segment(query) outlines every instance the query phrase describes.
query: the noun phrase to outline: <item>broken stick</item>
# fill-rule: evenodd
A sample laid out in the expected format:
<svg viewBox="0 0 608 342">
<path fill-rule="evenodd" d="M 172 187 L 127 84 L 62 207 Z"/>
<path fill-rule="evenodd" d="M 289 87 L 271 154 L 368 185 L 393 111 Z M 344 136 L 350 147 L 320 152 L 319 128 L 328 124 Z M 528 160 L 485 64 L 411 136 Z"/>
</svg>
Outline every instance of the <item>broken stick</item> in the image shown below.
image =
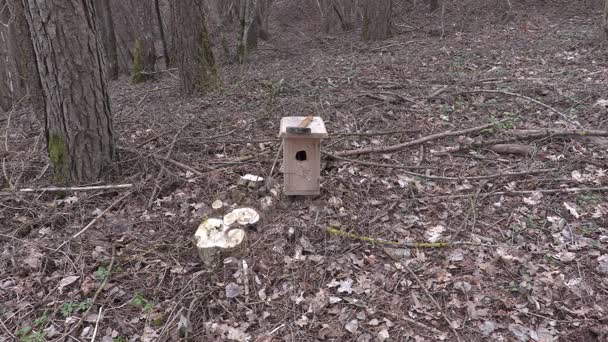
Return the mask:
<svg viewBox="0 0 608 342">
<path fill-rule="evenodd" d="M 463 135 L 466 134 L 481 131 L 492 127 L 499 123 L 503 122 L 504 120 L 496 123 L 492 123 L 466 129 L 455 131 L 449 131 L 430 135 L 414 140 L 394 145 L 382 147 L 374 147 L 352 150 L 347 150 L 334 153 L 333 155 L 340 157 L 344 157 L 351 156 L 374 153 L 379 153 L 394 152 L 409 147 L 421 144 L 430 141 L 446 137 Z"/>
</svg>

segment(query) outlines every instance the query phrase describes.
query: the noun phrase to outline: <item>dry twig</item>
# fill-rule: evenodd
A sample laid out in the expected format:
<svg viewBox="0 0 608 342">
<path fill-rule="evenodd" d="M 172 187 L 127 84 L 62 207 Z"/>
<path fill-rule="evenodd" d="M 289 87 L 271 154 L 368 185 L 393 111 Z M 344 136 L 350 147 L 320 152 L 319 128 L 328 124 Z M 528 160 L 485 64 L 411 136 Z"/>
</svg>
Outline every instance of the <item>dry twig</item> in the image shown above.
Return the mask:
<svg viewBox="0 0 608 342">
<path fill-rule="evenodd" d="M 379 153 L 394 152 L 409 147 L 421 144 L 430 141 L 446 137 L 464 135 L 470 133 L 476 132 L 493 127 L 497 123 L 491 123 L 471 128 L 455 131 L 449 131 L 430 135 L 407 142 L 389 146 L 381 147 L 374 147 L 336 152 L 333 155 L 341 157 L 351 156 L 374 153 Z"/>
<path fill-rule="evenodd" d="M 509 136 L 507 138 L 493 139 L 478 139 L 469 143 L 468 143 L 446 148 L 446 150 L 442 152 L 436 153 L 436 155 L 440 155 L 448 153 L 454 153 L 476 148 L 512 143 L 518 141 L 532 139 L 538 139 L 562 137 L 588 137 L 592 136 L 597 137 L 608 137 L 608 131 L 602 130 L 580 129 L 514 129 L 504 131 L 504 133 Z"/>
<path fill-rule="evenodd" d="M 160 180 L 164 172 L 164 168 L 161 167 L 156 177 L 155 182 L 154 188 L 148 202 L 147 207 L 149 209 L 151 208 L 154 201 L 156 199 L 157 193 L 160 189 Z M 166 159 L 170 159 L 172 153 L 175 145 L 176 140 L 181 133 L 190 123 L 188 123 L 183 126 L 178 131 L 174 136 L 169 148 L 165 156 Z"/>
<path fill-rule="evenodd" d="M 370 162 L 356 160 L 354 159 L 344 158 L 327 153 L 322 153 L 329 157 L 338 160 L 370 166 L 382 167 L 400 169 L 404 169 L 403 173 L 413 176 L 432 180 L 455 181 L 469 181 L 491 179 L 503 177 L 514 177 L 547 173 L 555 171 L 557 169 L 546 169 L 530 170 L 515 172 L 503 172 L 487 175 L 463 177 L 452 177 L 431 175 L 423 174 L 407 171 L 409 169 L 429 169 L 428 167 L 385 164 Z"/>
<path fill-rule="evenodd" d="M 73 332 L 77 330 L 83 323 L 85 318 L 93 307 L 99 295 L 103 290 L 109 279 L 114 266 L 116 250 L 115 246 L 112 246 L 112 252 L 109 267 L 108 265 L 107 273 L 100 286 L 96 291 L 94 295 L 89 304 L 90 304 L 88 308 L 81 316 L 82 317 L 70 330 L 54 341 L 62 341 Z M 100 313 L 101 315 L 101 308 Z"/>
<path fill-rule="evenodd" d="M 108 190 L 129 189 L 133 187 L 133 184 L 119 184 L 117 185 L 90 186 L 78 187 L 57 187 L 35 188 L 30 188 L 20 189 L 19 192 L 27 193 L 42 192 L 72 192 L 85 191 L 104 190 Z"/>
<path fill-rule="evenodd" d="M 81 230 L 73 235 L 68 239 L 64 241 L 61 245 L 54 250 L 57 251 L 60 249 L 70 241 L 76 238 L 81 235 L 94 225 L 99 219 L 129 196 L 134 192 L 131 190 L 121 196 L 103 211 L 99 214 L 92 220 Z"/>
</svg>

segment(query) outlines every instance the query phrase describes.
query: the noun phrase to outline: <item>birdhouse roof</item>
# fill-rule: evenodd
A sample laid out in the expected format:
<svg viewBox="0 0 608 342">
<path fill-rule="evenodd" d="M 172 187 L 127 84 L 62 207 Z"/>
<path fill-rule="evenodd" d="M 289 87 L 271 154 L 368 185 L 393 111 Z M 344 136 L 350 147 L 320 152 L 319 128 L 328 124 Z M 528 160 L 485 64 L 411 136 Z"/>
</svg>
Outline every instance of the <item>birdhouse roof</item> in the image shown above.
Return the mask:
<svg viewBox="0 0 608 342">
<path fill-rule="evenodd" d="M 281 120 L 279 137 L 286 138 L 324 138 L 329 137 L 324 123 L 321 117 L 314 117 L 313 121 L 306 127 L 311 128 L 311 132 L 307 134 L 299 134 L 287 133 L 287 127 L 298 127 L 302 121 L 307 117 L 304 116 L 293 116 L 289 117 L 283 117 Z"/>
</svg>

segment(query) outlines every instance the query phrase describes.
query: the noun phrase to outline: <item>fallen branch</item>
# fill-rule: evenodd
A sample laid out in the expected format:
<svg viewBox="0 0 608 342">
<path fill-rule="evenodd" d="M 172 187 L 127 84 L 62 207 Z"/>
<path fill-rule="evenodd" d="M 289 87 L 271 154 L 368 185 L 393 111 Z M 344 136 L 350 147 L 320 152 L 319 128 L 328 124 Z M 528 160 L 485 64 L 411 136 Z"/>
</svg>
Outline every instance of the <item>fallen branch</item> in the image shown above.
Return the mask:
<svg viewBox="0 0 608 342">
<path fill-rule="evenodd" d="M 411 166 L 401 165 L 385 164 L 370 162 L 356 160 L 354 159 L 344 158 L 327 153 L 322 153 L 329 157 L 338 160 L 370 166 L 382 167 L 398 169 L 402 169 L 405 174 L 426 179 L 449 181 L 462 181 L 467 180 L 467 181 L 491 179 L 503 177 L 516 177 L 526 175 L 531 175 L 547 173 L 555 171 L 557 169 L 548 169 L 530 170 L 515 172 L 503 172 L 487 175 L 464 177 L 454 177 L 430 175 L 407 171 L 409 169 L 429 169 L 431 168 L 420 166 Z"/>
<path fill-rule="evenodd" d="M 72 192 L 83 191 L 106 190 L 129 189 L 133 187 L 133 184 L 120 184 L 116 185 L 91 186 L 77 187 L 57 187 L 35 188 L 29 188 L 21 189 L 18 191 L 24 193 L 45 192 Z"/>
<path fill-rule="evenodd" d="M 151 157 L 168 162 L 174 165 L 191 172 L 198 176 L 204 176 L 204 173 L 190 166 L 170 158 L 162 157 L 164 156 L 159 156 L 153 153 L 145 155 L 146 158 Z M 140 151 L 130 148 L 122 146 L 118 146 L 118 149 L 141 155 Z M 216 169 L 210 167 L 206 167 L 211 171 L 215 171 Z M 166 148 L 162 148 L 154 153 L 157 153 Z"/>
<path fill-rule="evenodd" d="M 471 90 L 461 91 L 455 94 L 478 93 L 482 93 L 501 94 L 519 98 L 521 98 L 534 103 L 540 106 L 550 110 L 559 115 L 568 122 L 575 125 L 578 125 L 570 119 L 567 115 L 548 105 L 530 97 L 519 94 L 506 91 L 481 89 L 477 89 L 475 90 Z"/>
<path fill-rule="evenodd" d="M 471 149 L 510 143 L 523 140 L 562 137 L 588 137 L 592 136 L 599 137 L 608 137 L 608 131 L 600 130 L 578 129 L 514 129 L 504 131 L 509 137 L 505 138 L 488 140 L 480 139 L 465 144 L 461 144 L 457 146 L 449 147 L 443 152 L 435 153 L 439 155 L 446 153 L 453 153 Z"/>
<path fill-rule="evenodd" d="M 421 144 L 430 141 L 446 137 L 464 135 L 470 133 L 476 132 L 493 127 L 496 123 L 487 124 L 462 130 L 454 131 L 449 131 L 430 135 L 414 140 L 407 142 L 389 146 L 381 147 L 374 147 L 352 150 L 341 151 L 333 154 L 333 155 L 341 157 L 375 153 L 384 153 L 397 151 L 409 147 Z"/>
<path fill-rule="evenodd" d="M 174 165 L 191 172 L 196 175 L 199 176 L 204 176 L 204 173 L 186 164 L 182 163 L 170 158 L 158 157 L 157 158 L 168 162 Z M 208 168 L 212 170 L 214 169 L 212 168 Z"/>
</svg>

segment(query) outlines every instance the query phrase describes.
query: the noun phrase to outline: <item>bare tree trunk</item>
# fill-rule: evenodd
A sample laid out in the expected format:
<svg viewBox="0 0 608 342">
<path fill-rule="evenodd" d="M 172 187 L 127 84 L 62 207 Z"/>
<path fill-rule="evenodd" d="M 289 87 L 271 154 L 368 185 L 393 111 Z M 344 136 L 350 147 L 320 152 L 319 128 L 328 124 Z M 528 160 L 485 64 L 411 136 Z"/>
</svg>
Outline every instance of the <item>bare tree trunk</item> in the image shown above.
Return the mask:
<svg viewBox="0 0 608 342">
<path fill-rule="evenodd" d="M 608 0 L 604 0 L 604 5 L 603 18 L 602 25 L 604 33 L 605 38 L 608 39 Z"/>
<path fill-rule="evenodd" d="M 21 87 L 26 90 L 34 113 L 37 120 L 42 123 L 44 122 L 45 102 L 37 66 L 34 49 L 30 35 L 30 30 L 25 13 L 25 9 L 22 1 L 9 1 L 8 3 L 11 16 L 13 21 L 12 26 L 13 32 L 11 35 L 14 39 L 14 45 L 13 56 L 16 62 L 17 72 L 17 77 L 22 84 Z"/>
<path fill-rule="evenodd" d="M 101 28 L 100 37 L 103 44 L 103 50 L 107 68 L 106 67 L 108 78 L 113 79 L 117 79 L 119 74 L 117 47 L 117 42 L 112 11 L 112 7 L 109 0 L 101 0 L 98 2 L 99 6 L 96 10 L 98 26 Z"/>
<path fill-rule="evenodd" d="M 0 107 L 4 110 L 8 110 L 22 97 L 20 83 L 17 74 L 17 68 L 14 54 L 15 50 L 14 44 L 16 40 L 13 34 L 14 32 L 13 27 L 14 23 L 11 16 L 6 0 L 0 0 L 0 69 L 0 78 Z"/>
<path fill-rule="evenodd" d="M 270 11 L 274 0 L 258 0 L 256 15 L 257 29 L 257 33 L 258 37 L 264 40 L 268 40 L 270 36 L 269 25 L 269 21 Z"/>
<path fill-rule="evenodd" d="M 165 64 L 165 67 L 168 69 L 170 66 L 170 59 L 168 47 L 167 42 L 165 35 L 164 27 L 161 13 L 159 4 L 159 0 L 154 0 L 155 10 L 161 40 L 163 51 L 163 56 Z"/>
<path fill-rule="evenodd" d="M 365 0 L 363 27 L 363 39 L 367 41 L 370 40 L 381 40 L 386 39 L 391 35 L 392 17 L 392 0 Z"/>
<path fill-rule="evenodd" d="M 139 27 L 139 31 L 136 36 L 132 52 L 131 51 L 132 61 L 132 79 L 134 83 L 142 82 L 153 78 L 153 72 L 155 71 L 156 55 L 154 41 L 155 23 L 153 5 L 148 1 L 137 0 L 133 2 L 140 22 Z"/>
<path fill-rule="evenodd" d="M 257 0 L 241 0 L 239 12 L 240 16 L 240 31 L 237 55 L 238 62 L 242 64 L 246 62 L 249 50 L 257 45 L 257 33 L 256 28 L 258 27 L 254 25 L 257 4 Z"/>
<path fill-rule="evenodd" d="M 9 58 L 8 43 L 8 29 L 4 25 L 0 25 L 0 111 L 8 111 L 13 105 L 12 93 L 11 70 Z M 0 14 L 0 21 L 8 23 L 9 17 L 2 11 Z M 0 8 L 6 5 L 6 1 L 0 1 Z"/>
<path fill-rule="evenodd" d="M 180 69 L 180 73 L 182 81 L 182 93 L 187 94 L 195 92 L 205 92 L 216 88 L 220 86 L 221 82 L 218 76 L 217 68 L 211 48 L 207 29 L 203 4 L 199 1 L 195 0 L 174 0 L 173 5 L 173 18 L 175 35 L 174 40 L 176 48 L 176 60 Z"/>
<path fill-rule="evenodd" d="M 46 129 L 49 158 L 53 167 L 56 180 L 61 183 L 78 183 L 98 180 L 110 168 L 114 155 L 114 143 L 112 127 L 112 119 L 106 85 L 102 53 L 96 37 L 95 15 L 92 0 L 24 0 L 42 86 L 46 101 Z"/>
<path fill-rule="evenodd" d="M 322 8 L 322 31 L 327 34 L 333 34 L 343 32 L 352 29 L 354 21 L 356 20 L 356 16 L 358 4 L 358 0 L 323 0 L 321 4 Z"/>
</svg>

